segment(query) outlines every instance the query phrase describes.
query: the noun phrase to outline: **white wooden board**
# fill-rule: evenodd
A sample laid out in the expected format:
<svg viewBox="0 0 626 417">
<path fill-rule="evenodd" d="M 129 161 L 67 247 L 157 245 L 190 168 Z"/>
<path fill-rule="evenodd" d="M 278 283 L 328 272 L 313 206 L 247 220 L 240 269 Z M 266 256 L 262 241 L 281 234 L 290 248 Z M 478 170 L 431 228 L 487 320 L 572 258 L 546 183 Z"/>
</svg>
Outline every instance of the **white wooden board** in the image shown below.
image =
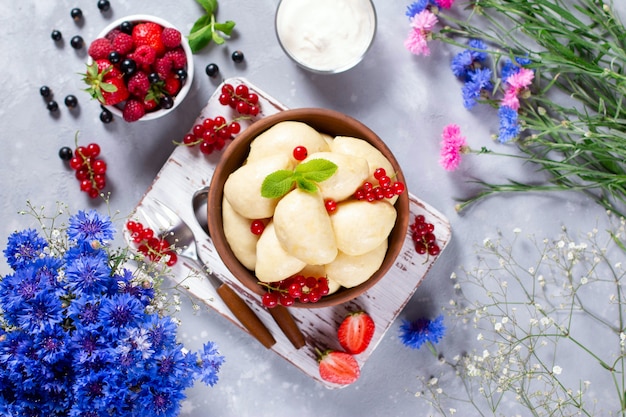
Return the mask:
<svg viewBox="0 0 626 417">
<path fill-rule="evenodd" d="M 203 236 L 197 250 L 212 270 L 246 299 L 277 340 L 272 350 L 311 377 L 329 388 L 339 387 L 322 380 L 319 375 L 315 349 L 340 348 L 336 336 L 336 330 L 347 313 L 361 309 L 367 311 L 375 321 L 376 331 L 371 344 L 366 351 L 355 356 L 362 368 L 383 337 L 422 281 L 437 258 L 416 254 L 409 231 L 406 237 L 404 247 L 395 264 L 377 285 L 356 299 L 340 306 L 321 308 L 290 308 L 292 315 L 307 339 L 307 346 L 296 350 L 283 334 L 262 304 L 259 296 L 246 290 L 228 270 L 219 257 L 210 239 L 196 219 L 192 204 L 192 197 L 197 190 L 209 185 L 215 167 L 222 152 L 205 155 L 195 148 L 180 146 L 174 150 L 137 206 L 150 206 L 152 200 L 159 200 L 177 212 L 194 230 L 197 237 Z M 184 279 L 189 292 L 201 302 L 214 309 L 244 331 L 246 331 L 218 297 L 214 289 L 206 279 L 188 277 L 194 273 L 193 264 L 181 257 L 172 270 L 179 281 Z M 434 224 L 438 243 L 443 251 L 450 239 L 451 233 L 449 222 L 442 214 L 410 193 L 411 223 L 416 214 L 423 214 L 427 221 Z M 256 119 L 279 112 L 287 108 L 245 79 L 232 78 L 224 81 L 235 86 L 243 83 L 260 96 L 261 112 Z M 198 123 L 206 118 L 221 115 L 230 120 L 236 115 L 229 107 L 221 105 L 218 100 L 221 87 L 220 85 L 194 123 Z M 255 119 L 241 122 L 243 131 Z M 144 223 L 144 219 L 138 213 L 134 218 Z M 183 138 L 171 138 L 181 142 Z"/>
</svg>

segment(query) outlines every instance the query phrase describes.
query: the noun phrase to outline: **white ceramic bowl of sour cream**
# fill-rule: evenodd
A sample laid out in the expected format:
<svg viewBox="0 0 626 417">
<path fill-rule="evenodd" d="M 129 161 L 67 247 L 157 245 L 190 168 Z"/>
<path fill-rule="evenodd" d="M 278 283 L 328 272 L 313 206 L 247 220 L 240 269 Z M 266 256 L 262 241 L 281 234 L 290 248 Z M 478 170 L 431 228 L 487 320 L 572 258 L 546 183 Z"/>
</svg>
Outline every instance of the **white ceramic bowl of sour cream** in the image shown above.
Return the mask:
<svg viewBox="0 0 626 417">
<path fill-rule="evenodd" d="M 276 11 L 275 26 L 279 43 L 287 55 L 302 68 L 319 73 L 340 73 L 353 67 L 361 61 L 373 42 L 377 24 L 375 9 L 372 0 L 281 0 Z"/>
</svg>

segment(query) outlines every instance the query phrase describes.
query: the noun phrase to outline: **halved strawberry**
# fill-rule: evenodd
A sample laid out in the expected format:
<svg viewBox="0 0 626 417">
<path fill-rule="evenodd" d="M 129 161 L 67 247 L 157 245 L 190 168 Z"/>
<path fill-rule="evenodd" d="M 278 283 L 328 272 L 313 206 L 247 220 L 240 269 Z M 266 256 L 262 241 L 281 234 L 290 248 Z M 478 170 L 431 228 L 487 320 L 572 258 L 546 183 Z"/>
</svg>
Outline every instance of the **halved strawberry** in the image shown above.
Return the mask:
<svg viewBox="0 0 626 417">
<path fill-rule="evenodd" d="M 352 355 L 345 352 L 331 350 L 327 350 L 322 353 L 318 352 L 319 356 L 318 360 L 320 377 L 324 380 L 335 384 L 346 385 L 353 383 L 360 377 L 360 368 L 357 361 Z"/>
<path fill-rule="evenodd" d="M 337 333 L 339 342 L 343 349 L 352 354 L 359 354 L 366 350 L 371 341 L 375 331 L 375 324 L 372 318 L 364 311 L 359 311 L 354 313 L 350 313 L 343 321 L 338 329 Z"/>
</svg>

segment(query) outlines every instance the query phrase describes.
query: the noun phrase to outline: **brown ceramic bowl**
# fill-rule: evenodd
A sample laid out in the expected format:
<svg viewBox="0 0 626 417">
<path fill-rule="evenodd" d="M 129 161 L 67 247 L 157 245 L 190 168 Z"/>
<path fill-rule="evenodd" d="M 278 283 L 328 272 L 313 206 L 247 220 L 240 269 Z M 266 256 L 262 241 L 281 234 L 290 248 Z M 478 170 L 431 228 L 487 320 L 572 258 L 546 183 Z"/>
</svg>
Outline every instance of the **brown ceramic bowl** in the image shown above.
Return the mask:
<svg viewBox="0 0 626 417">
<path fill-rule="evenodd" d="M 331 110 L 315 108 L 302 108 L 282 111 L 257 121 L 243 131 L 226 148 L 214 172 L 208 195 L 208 228 L 216 250 L 230 272 L 248 289 L 260 295 L 264 292 L 253 272 L 242 265 L 234 255 L 225 237 L 222 222 L 222 204 L 224 183 L 230 174 L 241 166 L 247 158 L 251 141 L 263 132 L 279 122 L 286 121 L 298 121 L 306 123 L 320 132 L 335 136 L 351 136 L 365 140 L 376 147 L 390 161 L 397 175 L 397 180 L 406 182 L 397 161 L 385 143 L 371 130 L 359 121 L 344 114 Z M 336 292 L 324 297 L 318 303 L 295 303 L 294 307 L 314 308 L 337 305 L 351 300 L 360 295 L 378 282 L 393 265 L 404 244 L 410 216 L 408 192 L 404 192 L 397 200 L 395 204 L 398 216 L 394 227 L 389 237 L 388 251 L 379 270 L 365 282 L 353 288 L 342 288 Z"/>
</svg>

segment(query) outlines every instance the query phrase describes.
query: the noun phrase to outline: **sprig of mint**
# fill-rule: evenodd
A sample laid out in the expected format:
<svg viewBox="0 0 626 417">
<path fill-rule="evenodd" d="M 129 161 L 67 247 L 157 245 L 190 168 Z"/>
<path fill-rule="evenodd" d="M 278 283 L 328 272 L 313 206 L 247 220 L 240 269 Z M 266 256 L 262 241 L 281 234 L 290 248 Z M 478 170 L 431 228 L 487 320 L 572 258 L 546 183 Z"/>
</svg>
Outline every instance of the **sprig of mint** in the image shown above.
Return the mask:
<svg viewBox="0 0 626 417">
<path fill-rule="evenodd" d="M 235 26 L 235 22 L 229 20 L 222 23 L 216 22 L 215 14 L 217 10 L 218 4 L 218 0 L 196 0 L 203 8 L 207 12 L 195 22 L 190 31 L 188 38 L 189 45 L 193 53 L 197 52 L 208 45 L 212 41 L 219 45 L 225 42 L 223 35 L 230 36 Z"/>
<path fill-rule="evenodd" d="M 294 170 L 278 170 L 267 176 L 264 180 L 261 187 L 261 195 L 266 198 L 279 198 L 286 194 L 293 189 L 294 185 L 301 189 L 312 193 L 318 190 L 317 183 L 324 181 L 332 176 L 337 171 L 337 165 L 332 162 L 325 159 L 314 159 L 297 165 Z"/>
</svg>

